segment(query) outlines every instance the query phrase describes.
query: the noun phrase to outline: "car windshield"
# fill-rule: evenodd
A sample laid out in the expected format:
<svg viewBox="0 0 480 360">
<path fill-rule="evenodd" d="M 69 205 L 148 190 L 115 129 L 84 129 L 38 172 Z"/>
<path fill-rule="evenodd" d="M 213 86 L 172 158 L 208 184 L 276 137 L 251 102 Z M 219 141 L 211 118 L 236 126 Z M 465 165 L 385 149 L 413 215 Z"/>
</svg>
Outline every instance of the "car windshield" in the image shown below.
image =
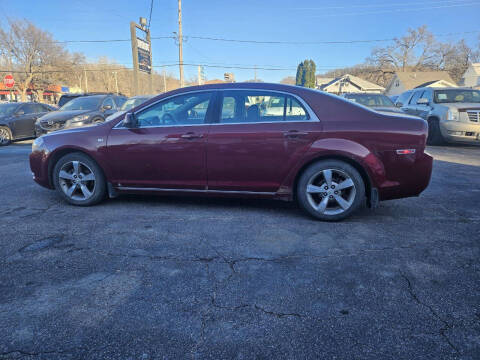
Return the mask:
<svg viewBox="0 0 480 360">
<path fill-rule="evenodd" d="M 0 104 L 0 116 L 7 116 L 12 114 L 18 106 L 18 104 Z"/>
<path fill-rule="evenodd" d="M 100 103 L 103 99 L 103 97 L 91 96 L 87 96 L 89 97 L 79 97 L 70 101 L 63 106 L 59 109 L 60 111 L 81 110 L 94 110 L 98 108 L 100 104 Z"/>
<path fill-rule="evenodd" d="M 458 89 L 449 89 L 447 90 L 436 90 L 434 93 L 434 102 L 437 103 L 480 103 L 480 90 Z"/>
<path fill-rule="evenodd" d="M 345 96 L 346 98 L 353 101 L 368 107 L 374 107 L 378 106 L 385 107 L 394 107 L 394 104 L 391 99 L 384 95 L 378 94 L 349 94 Z"/>
<path fill-rule="evenodd" d="M 132 108 L 137 106 L 149 99 L 150 98 L 144 97 L 146 98 L 131 98 L 126 101 L 122 106 L 120 110 L 122 111 L 126 111 L 132 109 Z"/>
</svg>

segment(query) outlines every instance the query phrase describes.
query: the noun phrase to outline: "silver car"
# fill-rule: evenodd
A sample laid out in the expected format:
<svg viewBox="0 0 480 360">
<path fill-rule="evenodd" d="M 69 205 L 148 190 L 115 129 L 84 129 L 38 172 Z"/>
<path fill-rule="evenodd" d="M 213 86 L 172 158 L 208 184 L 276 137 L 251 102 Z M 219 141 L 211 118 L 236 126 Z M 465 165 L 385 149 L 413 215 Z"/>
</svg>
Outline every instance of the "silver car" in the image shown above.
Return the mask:
<svg viewBox="0 0 480 360">
<path fill-rule="evenodd" d="M 397 100 L 396 105 L 400 107 L 405 112 L 409 114 L 419 116 L 428 121 L 429 127 L 428 144 L 437 145 L 447 142 L 452 142 L 475 143 L 480 145 L 480 90 L 476 90 L 468 88 L 436 88 L 427 87 L 410 90 L 408 94 L 404 93 Z"/>
</svg>

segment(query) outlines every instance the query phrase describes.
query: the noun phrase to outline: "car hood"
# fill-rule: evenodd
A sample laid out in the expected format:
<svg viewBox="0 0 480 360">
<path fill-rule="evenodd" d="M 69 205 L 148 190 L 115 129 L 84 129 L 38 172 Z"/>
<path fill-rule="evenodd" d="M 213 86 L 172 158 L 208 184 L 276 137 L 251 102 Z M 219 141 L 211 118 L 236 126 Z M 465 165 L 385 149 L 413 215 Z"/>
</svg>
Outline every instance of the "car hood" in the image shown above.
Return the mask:
<svg viewBox="0 0 480 360">
<path fill-rule="evenodd" d="M 94 112 L 91 110 L 72 110 L 70 111 L 54 111 L 44 115 L 38 119 L 39 122 L 46 123 L 50 122 L 52 123 L 63 122 L 76 116 Z"/>
<path fill-rule="evenodd" d="M 472 109 L 480 109 L 480 103 L 440 103 L 436 105 L 440 105 L 451 108 L 455 108 L 459 110 Z"/>
<path fill-rule="evenodd" d="M 400 109 L 396 107 L 372 107 L 374 110 L 384 112 L 402 113 L 404 112 Z"/>
</svg>

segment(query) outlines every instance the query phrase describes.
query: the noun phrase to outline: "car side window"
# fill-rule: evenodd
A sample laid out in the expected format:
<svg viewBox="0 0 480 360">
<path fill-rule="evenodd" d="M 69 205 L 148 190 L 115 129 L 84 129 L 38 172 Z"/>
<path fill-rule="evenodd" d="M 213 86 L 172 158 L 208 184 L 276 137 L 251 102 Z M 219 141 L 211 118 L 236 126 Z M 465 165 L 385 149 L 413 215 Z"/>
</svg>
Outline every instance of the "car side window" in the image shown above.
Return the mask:
<svg viewBox="0 0 480 360">
<path fill-rule="evenodd" d="M 412 92 L 411 91 L 407 91 L 407 92 L 402 93 L 398 98 L 395 104 L 397 106 L 404 106 L 408 100 L 411 95 Z"/>
<path fill-rule="evenodd" d="M 112 98 L 111 97 L 107 97 L 104 101 L 102 105 L 102 107 L 106 107 L 104 106 L 110 105 L 111 107 L 111 109 L 116 109 L 115 103 L 114 102 Z"/>
<path fill-rule="evenodd" d="M 298 100 L 290 96 L 287 97 L 285 116 L 285 121 L 300 121 L 309 120 L 309 117 L 304 107 L 300 104 Z"/>
<path fill-rule="evenodd" d="M 421 98 L 424 91 L 422 90 L 418 90 L 420 91 L 416 91 L 412 97 L 409 102 L 409 105 L 416 105 L 418 99 Z"/>
<path fill-rule="evenodd" d="M 180 95 L 158 102 L 143 110 L 136 114 L 138 127 L 167 126 L 176 126 L 201 124 L 205 123 L 208 108 L 211 101 L 212 92 L 199 92 L 190 94 Z"/>
<path fill-rule="evenodd" d="M 38 113 L 36 104 L 24 104 L 21 108 L 23 111 L 25 115 L 30 114 Z"/>
<path fill-rule="evenodd" d="M 254 90 L 241 90 L 237 91 L 224 91 L 223 96 L 222 107 L 220 121 L 222 123 L 247 123 L 291 121 L 308 120 L 308 115 L 303 107 L 297 100 L 290 96 L 284 94 L 266 91 Z"/>
<path fill-rule="evenodd" d="M 126 102 L 127 98 L 122 96 L 115 96 L 116 109 L 117 108 L 119 108 Z"/>
</svg>

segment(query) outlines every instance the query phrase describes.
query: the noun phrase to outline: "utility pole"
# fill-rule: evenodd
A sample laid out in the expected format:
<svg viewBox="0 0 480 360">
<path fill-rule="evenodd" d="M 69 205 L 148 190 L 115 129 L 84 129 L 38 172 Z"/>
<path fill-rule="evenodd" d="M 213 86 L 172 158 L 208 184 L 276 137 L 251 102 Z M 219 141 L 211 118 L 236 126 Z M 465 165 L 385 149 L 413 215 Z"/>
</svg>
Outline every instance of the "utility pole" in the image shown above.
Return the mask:
<svg viewBox="0 0 480 360">
<path fill-rule="evenodd" d="M 179 62 L 180 82 L 180 87 L 184 87 L 184 83 L 183 62 L 183 47 L 182 49 L 183 44 L 182 21 L 181 4 L 181 0 L 178 0 L 178 19 L 179 31 L 178 35 L 179 49 Z"/>
<path fill-rule="evenodd" d="M 163 78 L 164 92 L 168 91 L 167 90 L 166 77 L 166 72 L 164 68 L 163 70 Z"/>
<path fill-rule="evenodd" d="M 147 42 L 149 45 L 150 63 L 151 67 L 149 77 L 149 94 L 153 94 L 154 93 L 153 88 L 153 69 L 152 54 L 151 39 L 150 30 L 151 29 L 147 28 L 146 33 L 146 38 Z"/>
<path fill-rule="evenodd" d="M 117 77 L 117 72 L 115 71 L 113 72 L 115 79 L 115 80 L 116 93 L 118 96 L 119 92 Z"/>
<path fill-rule="evenodd" d="M 88 92 L 88 82 L 86 69 L 84 66 L 84 70 L 85 84 L 85 92 L 89 93 Z"/>
</svg>

